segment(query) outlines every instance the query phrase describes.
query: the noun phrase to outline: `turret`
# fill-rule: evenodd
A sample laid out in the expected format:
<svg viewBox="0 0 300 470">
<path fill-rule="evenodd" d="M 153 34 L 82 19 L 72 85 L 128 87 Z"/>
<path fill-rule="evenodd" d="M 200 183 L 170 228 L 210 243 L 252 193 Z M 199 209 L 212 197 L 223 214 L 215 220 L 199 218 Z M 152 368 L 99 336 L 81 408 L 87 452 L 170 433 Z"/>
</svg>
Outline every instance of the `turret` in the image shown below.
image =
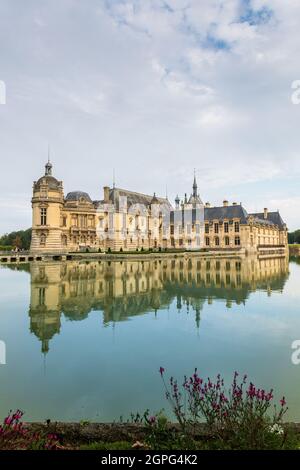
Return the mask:
<svg viewBox="0 0 300 470">
<path fill-rule="evenodd" d="M 63 186 L 61 181 L 52 176 L 52 165 L 49 160 L 45 166 L 45 175 L 33 184 L 32 211 L 32 230 L 31 251 L 36 252 L 60 252 L 62 248 L 61 214 L 64 201 Z"/>
</svg>

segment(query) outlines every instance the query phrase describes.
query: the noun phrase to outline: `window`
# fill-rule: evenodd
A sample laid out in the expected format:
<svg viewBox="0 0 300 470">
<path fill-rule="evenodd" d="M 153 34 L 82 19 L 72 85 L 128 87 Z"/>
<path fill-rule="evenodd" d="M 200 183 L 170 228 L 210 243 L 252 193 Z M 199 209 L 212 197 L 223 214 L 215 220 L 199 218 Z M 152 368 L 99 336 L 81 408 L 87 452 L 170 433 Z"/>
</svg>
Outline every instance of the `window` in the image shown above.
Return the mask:
<svg viewBox="0 0 300 470">
<path fill-rule="evenodd" d="M 219 225 L 220 224 L 216 223 L 214 225 L 214 231 L 215 233 L 219 233 Z"/>
<path fill-rule="evenodd" d="M 63 217 L 62 220 L 62 226 L 65 227 L 66 227 L 66 223 L 67 221 L 66 217 Z"/>
<path fill-rule="evenodd" d="M 234 224 L 235 232 L 239 232 L 239 222 L 235 222 Z"/>
<path fill-rule="evenodd" d="M 206 236 L 205 241 L 206 246 L 209 246 L 210 244 L 210 240 L 208 236 L 207 238 Z"/>
<path fill-rule="evenodd" d="M 87 226 L 87 216 L 85 215 L 80 215 L 80 227 L 82 228 L 86 228 Z"/>
<path fill-rule="evenodd" d="M 63 246 L 67 246 L 67 237 L 68 236 L 64 235 L 62 237 L 62 244 Z"/>
<path fill-rule="evenodd" d="M 45 304 L 45 288 L 39 288 L 39 306 L 44 306 Z"/>
<path fill-rule="evenodd" d="M 229 226 L 228 222 L 225 222 L 224 225 L 224 232 L 227 233 L 229 232 Z"/>
<path fill-rule="evenodd" d="M 41 208 L 40 212 L 41 218 L 41 225 L 44 226 L 47 224 L 47 209 L 45 208 Z"/>
<path fill-rule="evenodd" d="M 205 233 L 208 234 L 209 232 L 209 224 L 205 224 Z"/>
<path fill-rule="evenodd" d="M 215 237 L 215 245 L 218 246 L 219 246 L 220 242 L 219 244 L 219 237 Z"/>
<path fill-rule="evenodd" d="M 229 246 L 230 242 L 228 235 L 227 237 L 226 235 L 225 240 L 225 246 Z"/>
<path fill-rule="evenodd" d="M 235 238 L 235 244 L 236 246 L 240 246 L 240 238 L 241 237 L 237 236 Z"/>
<path fill-rule="evenodd" d="M 45 246 L 46 244 L 46 235 L 44 234 L 42 234 L 40 238 L 40 246 Z"/>
</svg>

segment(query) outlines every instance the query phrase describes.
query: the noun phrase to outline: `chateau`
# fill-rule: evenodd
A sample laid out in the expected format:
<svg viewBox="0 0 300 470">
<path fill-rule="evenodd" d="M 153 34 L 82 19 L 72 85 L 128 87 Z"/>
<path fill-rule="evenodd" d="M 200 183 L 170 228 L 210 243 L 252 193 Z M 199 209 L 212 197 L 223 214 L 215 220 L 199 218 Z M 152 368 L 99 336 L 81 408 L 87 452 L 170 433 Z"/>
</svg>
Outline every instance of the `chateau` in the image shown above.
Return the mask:
<svg viewBox="0 0 300 470">
<path fill-rule="evenodd" d="M 32 211 L 32 234 L 31 251 L 39 253 L 65 253 L 77 251 L 132 251 L 176 249 L 195 250 L 203 249 L 215 252 L 235 252 L 272 254 L 283 253 L 287 250 L 287 228 L 278 212 L 269 212 L 266 208 L 260 213 L 248 213 L 241 204 L 234 203 L 230 204 L 225 199 L 221 207 L 212 207 L 208 202 L 204 205 L 199 195 L 195 176 L 190 197 L 186 193 L 182 201 L 177 195 L 174 207 L 167 198 L 147 195 L 114 187 L 104 187 L 102 200 L 92 200 L 86 192 L 73 191 L 64 196 L 63 183 L 52 176 L 52 164 L 48 161 L 45 167 L 45 174 L 33 184 Z"/>
</svg>

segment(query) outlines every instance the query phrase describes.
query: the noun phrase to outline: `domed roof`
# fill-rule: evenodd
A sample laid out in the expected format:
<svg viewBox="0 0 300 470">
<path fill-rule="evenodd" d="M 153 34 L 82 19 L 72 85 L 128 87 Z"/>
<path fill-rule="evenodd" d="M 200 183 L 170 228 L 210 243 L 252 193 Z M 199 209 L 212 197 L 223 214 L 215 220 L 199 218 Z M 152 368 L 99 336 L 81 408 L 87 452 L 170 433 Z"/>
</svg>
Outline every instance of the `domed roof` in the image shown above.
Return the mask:
<svg viewBox="0 0 300 470">
<path fill-rule="evenodd" d="M 39 189 L 41 185 L 47 184 L 49 188 L 49 189 L 53 189 L 55 190 L 59 189 L 60 185 L 60 183 L 55 177 L 47 175 L 48 176 L 42 176 L 35 184 L 35 189 Z"/>
<path fill-rule="evenodd" d="M 88 202 L 92 203 L 92 201 L 88 193 L 80 191 L 72 191 L 74 192 L 69 192 L 66 197 L 66 201 L 78 201 L 82 198 Z"/>
<path fill-rule="evenodd" d="M 37 182 L 35 182 L 34 188 L 35 190 L 39 190 L 41 185 L 43 185 L 47 184 L 49 189 L 55 190 L 59 190 L 61 188 L 61 184 L 56 178 L 52 176 L 52 163 L 51 165 L 49 158 L 48 161 L 45 166 L 45 175 L 40 178 Z"/>
</svg>

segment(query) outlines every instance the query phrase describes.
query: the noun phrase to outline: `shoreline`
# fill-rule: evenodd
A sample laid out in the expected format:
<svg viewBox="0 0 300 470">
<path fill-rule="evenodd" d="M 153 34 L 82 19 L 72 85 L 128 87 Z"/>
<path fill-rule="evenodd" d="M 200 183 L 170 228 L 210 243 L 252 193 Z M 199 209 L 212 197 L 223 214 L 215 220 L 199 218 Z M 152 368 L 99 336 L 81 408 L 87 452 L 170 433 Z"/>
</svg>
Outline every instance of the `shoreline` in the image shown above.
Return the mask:
<svg viewBox="0 0 300 470">
<path fill-rule="evenodd" d="M 133 443 L 137 441 L 143 441 L 149 432 L 149 427 L 141 423 L 113 423 L 85 422 L 51 422 L 24 422 L 25 426 L 31 431 L 37 432 L 42 431 L 57 435 L 62 443 L 71 443 L 85 444 L 100 441 L 110 443 L 122 441 L 128 441 Z M 207 424 L 203 423 L 198 425 L 195 431 L 195 438 L 199 441 L 213 439 L 215 436 L 210 432 Z M 282 424 L 282 427 L 291 431 L 300 439 L 300 422 L 287 422 Z M 168 422 L 166 426 L 166 430 L 175 434 L 180 433 L 180 426 L 176 423 Z"/>
<path fill-rule="evenodd" d="M 254 256 L 259 259 L 275 257 L 283 257 L 293 253 L 281 247 L 262 247 L 261 250 L 251 253 L 247 252 L 244 248 L 227 250 L 221 249 L 210 250 L 206 249 L 186 251 L 171 251 L 120 252 L 105 253 L 93 252 L 72 252 L 54 253 L 10 252 L 0 252 L 0 265 L 11 264 L 17 264 L 46 261 L 100 261 L 115 261 L 136 260 L 141 261 L 149 259 L 160 259 L 169 258 L 169 259 L 197 257 L 224 258 L 245 258 Z"/>
</svg>

